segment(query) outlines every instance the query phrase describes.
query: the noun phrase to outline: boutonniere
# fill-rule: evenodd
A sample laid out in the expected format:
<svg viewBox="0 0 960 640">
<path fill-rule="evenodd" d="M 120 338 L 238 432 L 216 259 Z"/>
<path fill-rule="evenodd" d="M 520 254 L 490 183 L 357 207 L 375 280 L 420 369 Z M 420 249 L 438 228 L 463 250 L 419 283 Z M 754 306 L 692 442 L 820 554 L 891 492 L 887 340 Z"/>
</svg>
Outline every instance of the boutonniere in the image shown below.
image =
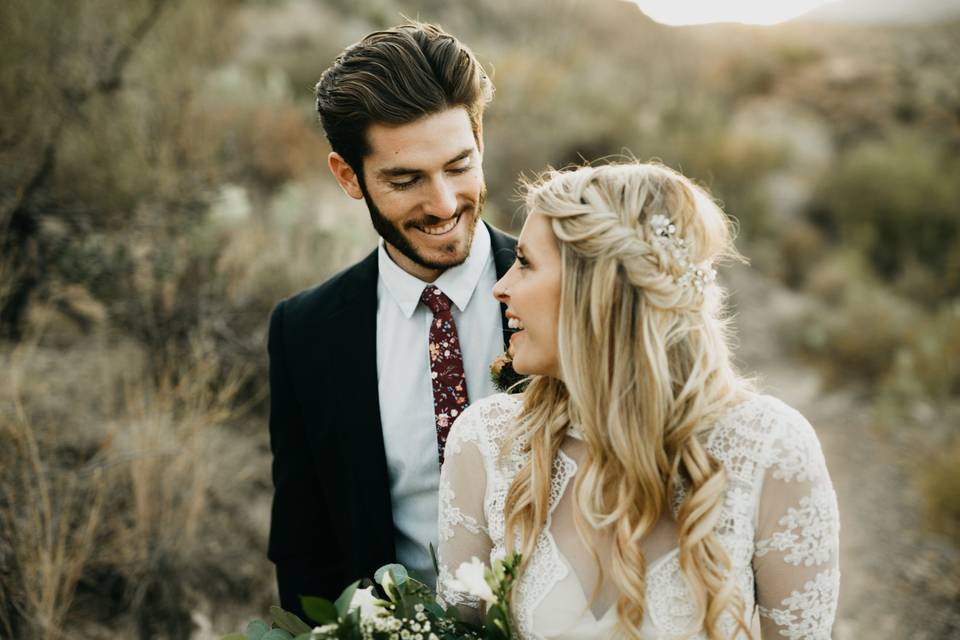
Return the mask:
<svg viewBox="0 0 960 640">
<path fill-rule="evenodd" d="M 522 393 L 525 389 L 527 385 L 527 381 L 526 377 L 519 374 L 513 369 L 512 360 L 513 354 L 511 346 L 507 351 L 496 358 L 490 365 L 491 377 L 493 383 L 498 391 L 512 394 L 515 393 Z"/>
</svg>

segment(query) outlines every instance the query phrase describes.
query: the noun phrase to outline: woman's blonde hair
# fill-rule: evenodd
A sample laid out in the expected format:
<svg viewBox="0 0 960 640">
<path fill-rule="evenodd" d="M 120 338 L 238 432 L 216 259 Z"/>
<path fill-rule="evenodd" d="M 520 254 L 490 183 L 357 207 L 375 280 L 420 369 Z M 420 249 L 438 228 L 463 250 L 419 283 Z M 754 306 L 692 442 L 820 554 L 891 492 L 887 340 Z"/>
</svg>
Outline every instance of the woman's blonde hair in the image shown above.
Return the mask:
<svg viewBox="0 0 960 640">
<path fill-rule="evenodd" d="M 525 394 L 524 407 L 503 451 L 522 441 L 531 455 L 509 488 L 505 506 L 508 545 L 529 559 L 548 517 L 553 463 L 570 425 L 582 431 L 588 449 L 574 485 L 578 534 L 600 562 L 585 533 L 587 526 L 612 531 L 611 575 L 621 595 L 616 605 L 620 624 L 630 637 L 639 638 L 644 613 L 646 565 L 640 542 L 682 494 L 677 513 L 680 566 L 697 608 L 697 622 L 712 640 L 721 637 L 721 615 L 727 612 L 740 630 L 750 637 L 743 599 L 736 586 L 729 557 L 714 531 L 721 513 L 727 479 L 722 465 L 705 449 L 705 436 L 719 413 L 732 404 L 745 386 L 730 364 L 726 325 L 722 317 L 722 290 L 712 280 L 712 265 L 723 259 L 737 258 L 730 221 L 705 191 L 680 174 L 661 165 L 632 162 L 549 172 L 526 188 L 526 210 L 546 216 L 558 241 L 562 264 L 559 324 L 559 360 L 562 380 L 533 375 Z"/>
</svg>

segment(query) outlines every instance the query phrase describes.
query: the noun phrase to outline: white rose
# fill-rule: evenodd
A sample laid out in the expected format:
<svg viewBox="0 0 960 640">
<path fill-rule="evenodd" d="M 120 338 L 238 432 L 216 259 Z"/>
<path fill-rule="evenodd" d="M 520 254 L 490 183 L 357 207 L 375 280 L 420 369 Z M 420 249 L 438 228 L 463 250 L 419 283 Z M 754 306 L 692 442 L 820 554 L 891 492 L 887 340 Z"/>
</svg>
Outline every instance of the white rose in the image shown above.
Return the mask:
<svg viewBox="0 0 960 640">
<path fill-rule="evenodd" d="M 455 579 L 451 580 L 449 586 L 453 589 L 479 598 L 489 604 L 493 604 L 497 601 L 494 593 L 484 577 L 485 567 L 484 563 L 474 556 L 470 562 L 464 562 L 457 569 L 455 573 Z"/>
<path fill-rule="evenodd" d="M 360 608 L 360 615 L 362 619 L 374 618 L 383 614 L 383 610 L 381 607 L 382 601 L 373 595 L 373 586 L 368 588 L 356 589 L 351 600 L 349 608 L 351 610 L 356 608 Z"/>
</svg>

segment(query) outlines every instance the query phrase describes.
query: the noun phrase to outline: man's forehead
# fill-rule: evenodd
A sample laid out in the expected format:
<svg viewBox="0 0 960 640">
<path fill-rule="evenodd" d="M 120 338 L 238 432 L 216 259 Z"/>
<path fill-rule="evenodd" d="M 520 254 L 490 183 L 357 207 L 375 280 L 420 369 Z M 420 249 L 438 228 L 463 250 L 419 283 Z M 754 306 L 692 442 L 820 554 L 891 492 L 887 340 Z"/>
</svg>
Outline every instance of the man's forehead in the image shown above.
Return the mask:
<svg viewBox="0 0 960 640">
<path fill-rule="evenodd" d="M 434 165 L 442 165 L 458 156 L 464 149 L 477 147 L 468 114 L 465 109 L 457 107 L 434 114 L 430 114 L 410 123 L 399 125 L 371 124 L 367 133 L 370 152 L 366 159 L 374 170 L 385 169 L 396 166 L 408 168 L 428 168 Z"/>
</svg>

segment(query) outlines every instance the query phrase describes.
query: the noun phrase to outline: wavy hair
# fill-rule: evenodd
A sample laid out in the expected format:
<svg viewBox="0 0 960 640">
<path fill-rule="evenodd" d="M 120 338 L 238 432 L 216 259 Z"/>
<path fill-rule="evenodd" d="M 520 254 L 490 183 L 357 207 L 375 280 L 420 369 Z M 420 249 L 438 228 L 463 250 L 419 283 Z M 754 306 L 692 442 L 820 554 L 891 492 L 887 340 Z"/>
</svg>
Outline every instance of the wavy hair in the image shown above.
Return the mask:
<svg viewBox="0 0 960 640">
<path fill-rule="evenodd" d="M 718 414 L 734 403 L 748 384 L 735 373 L 729 357 L 727 324 L 723 316 L 723 290 L 716 284 L 682 286 L 687 265 L 654 237 L 652 216 L 665 215 L 686 242 L 688 265 L 742 259 L 733 247 L 731 222 L 705 191 L 680 174 L 662 165 L 632 162 L 548 172 L 526 187 L 526 209 L 546 215 L 559 245 L 562 266 L 559 323 L 559 360 L 562 380 L 540 376 L 531 376 L 520 417 L 508 436 L 507 452 L 519 443 L 531 455 L 510 486 L 505 506 L 508 545 L 529 559 L 548 517 L 552 467 L 569 426 L 576 425 L 582 432 L 588 449 L 574 485 L 577 532 L 600 566 L 599 555 L 586 536 L 586 527 L 612 531 L 611 575 L 620 593 L 617 603 L 618 621 L 629 637 L 639 638 L 644 612 L 646 563 L 639 543 L 665 512 L 676 518 L 679 531 L 679 558 L 682 574 L 695 601 L 697 622 L 712 640 L 720 637 L 730 620 L 720 621 L 725 611 L 749 638 L 743 599 L 734 581 L 730 558 L 715 534 L 728 481 L 723 466 L 704 448 L 705 438 Z"/>
</svg>

